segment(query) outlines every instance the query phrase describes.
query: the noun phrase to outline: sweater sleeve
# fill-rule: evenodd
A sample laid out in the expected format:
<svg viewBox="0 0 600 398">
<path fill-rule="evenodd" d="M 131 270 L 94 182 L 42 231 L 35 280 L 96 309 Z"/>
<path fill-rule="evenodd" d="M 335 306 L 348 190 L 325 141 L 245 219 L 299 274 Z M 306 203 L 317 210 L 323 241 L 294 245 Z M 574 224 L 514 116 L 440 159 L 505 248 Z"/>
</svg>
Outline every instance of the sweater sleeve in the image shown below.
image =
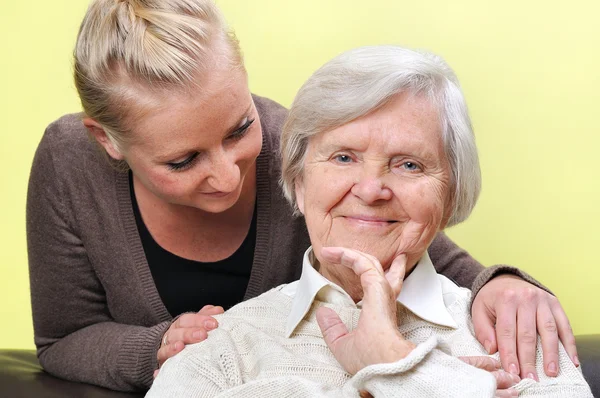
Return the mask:
<svg viewBox="0 0 600 398">
<path fill-rule="evenodd" d="M 39 361 L 44 369 L 55 376 L 70 380 L 95 384 L 113 389 L 128 391 L 142 389 L 151 385 L 153 372 L 157 365 L 156 354 L 162 335 L 171 322 L 163 322 L 152 327 L 145 327 L 115 323 L 108 308 L 106 293 L 93 267 L 70 214 L 68 201 L 60 180 L 66 178 L 58 174 L 52 151 L 56 148 L 43 138 L 36 153 L 30 176 L 27 200 L 27 238 L 31 297 L 35 339 Z"/>
<path fill-rule="evenodd" d="M 210 338 L 204 342 L 204 349 L 196 349 L 192 355 L 179 355 L 168 360 L 148 393 L 146 398 L 161 397 L 215 397 L 292 396 L 331 397 L 335 398 L 358 397 L 360 391 L 367 391 L 375 397 L 417 397 L 458 397 L 472 396 L 483 397 L 493 397 L 496 389 L 494 377 L 488 372 L 477 369 L 437 349 L 437 337 L 432 337 L 419 346 L 405 358 L 395 363 L 373 365 L 365 368 L 341 385 L 337 385 L 340 380 L 333 380 L 329 383 L 319 382 L 300 376 L 303 371 L 302 367 L 298 367 L 299 376 L 284 376 L 262 377 L 247 381 L 243 380 L 239 366 L 240 361 L 235 354 L 229 355 L 222 351 L 210 347 Z M 220 348 L 227 344 L 221 341 Z"/>
</svg>

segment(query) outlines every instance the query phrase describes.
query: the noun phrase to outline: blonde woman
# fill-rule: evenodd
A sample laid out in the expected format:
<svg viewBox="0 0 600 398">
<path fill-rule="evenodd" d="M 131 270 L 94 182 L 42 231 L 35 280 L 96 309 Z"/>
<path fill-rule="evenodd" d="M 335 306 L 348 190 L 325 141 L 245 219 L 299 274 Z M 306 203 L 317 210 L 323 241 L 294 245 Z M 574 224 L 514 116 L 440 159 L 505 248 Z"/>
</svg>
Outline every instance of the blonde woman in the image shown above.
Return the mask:
<svg viewBox="0 0 600 398">
<path fill-rule="evenodd" d="M 279 137 L 286 110 L 271 100 L 251 95 L 238 44 L 211 0 L 96 0 L 91 3 L 80 29 L 75 52 L 75 81 L 85 113 L 65 116 L 49 126 L 39 144 L 30 178 L 27 209 L 27 228 L 34 329 L 39 361 L 48 372 L 59 377 L 125 391 L 148 389 L 159 366 L 189 344 L 201 341 L 218 325 L 213 316 L 237 303 L 300 277 L 297 260 L 310 244 L 303 220 L 295 218 L 278 185 L 280 174 Z M 545 352 L 545 372 L 552 376 L 558 374 L 558 339 L 562 340 L 573 361 L 577 361 L 573 334 L 559 302 L 519 270 L 504 265 L 485 269 L 441 233 L 428 249 L 438 271 L 474 291 L 473 318 L 478 338 L 490 353 L 499 349 L 504 367 L 514 373 L 535 378 L 535 342 L 525 337 L 541 333 Z M 494 323 L 502 333 L 496 336 Z"/>
</svg>

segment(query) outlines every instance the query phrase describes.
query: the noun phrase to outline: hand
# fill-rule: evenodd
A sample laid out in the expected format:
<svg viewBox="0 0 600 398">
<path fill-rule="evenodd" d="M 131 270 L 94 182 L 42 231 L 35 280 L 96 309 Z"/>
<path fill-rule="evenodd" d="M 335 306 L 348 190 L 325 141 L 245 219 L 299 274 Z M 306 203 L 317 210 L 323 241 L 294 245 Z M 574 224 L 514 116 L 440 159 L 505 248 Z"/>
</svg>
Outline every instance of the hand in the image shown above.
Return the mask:
<svg viewBox="0 0 600 398">
<path fill-rule="evenodd" d="M 513 275 L 500 275 L 484 285 L 475 298 L 472 309 L 472 317 L 476 337 L 490 354 L 499 351 L 502 364 L 504 369 L 514 374 L 539 380 L 535 367 L 537 343 L 537 335 L 541 335 L 545 374 L 551 377 L 557 376 L 559 363 L 558 356 L 558 339 L 562 342 L 566 351 L 575 365 L 579 366 L 574 336 L 567 317 L 558 300 L 552 295 Z"/>
<path fill-rule="evenodd" d="M 518 391 L 511 388 L 520 381 L 520 377 L 504 371 L 500 362 L 493 358 L 486 356 L 467 356 L 458 358 L 470 365 L 489 372 L 496 378 L 497 389 L 495 394 L 495 398 L 499 398 L 518 397 Z"/>
<path fill-rule="evenodd" d="M 331 264 L 341 265 L 352 269 L 360 278 L 361 285 L 363 289 L 363 305 L 356 330 L 349 332 L 337 314 L 330 308 L 322 307 L 317 310 L 317 320 L 325 341 L 335 357 L 343 368 L 350 374 L 354 374 L 370 364 L 395 362 L 407 356 L 415 346 L 410 342 L 404 339 L 398 330 L 396 311 L 396 299 L 400 292 L 404 278 L 406 263 L 406 256 L 402 255 L 396 258 L 385 274 L 378 260 L 374 257 L 354 250 L 343 248 L 323 248 L 321 254 L 324 260 Z"/>
<path fill-rule="evenodd" d="M 218 327 L 218 322 L 211 316 L 223 313 L 223 308 L 219 306 L 206 305 L 197 313 L 182 314 L 170 327 L 163 336 L 161 346 L 158 351 L 157 355 L 159 367 L 169 358 L 182 351 L 185 345 L 199 342 L 207 339 L 207 332 Z M 153 376 L 156 377 L 158 369 Z"/>
</svg>

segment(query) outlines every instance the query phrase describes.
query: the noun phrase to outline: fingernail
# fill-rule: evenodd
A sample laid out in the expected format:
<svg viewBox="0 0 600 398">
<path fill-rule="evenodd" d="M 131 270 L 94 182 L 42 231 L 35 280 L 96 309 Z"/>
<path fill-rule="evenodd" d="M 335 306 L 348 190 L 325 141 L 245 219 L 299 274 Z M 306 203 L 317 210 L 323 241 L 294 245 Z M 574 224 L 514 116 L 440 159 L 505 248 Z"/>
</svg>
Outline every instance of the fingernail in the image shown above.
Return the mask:
<svg viewBox="0 0 600 398">
<path fill-rule="evenodd" d="M 484 347 L 487 353 L 490 354 L 491 354 L 491 350 L 492 344 L 490 340 L 485 340 L 484 343 Z"/>
<path fill-rule="evenodd" d="M 202 337 L 202 333 L 199 331 L 194 331 L 192 335 L 193 338 L 197 340 L 201 339 Z"/>
<path fill-rule="evenodd" d="M 577 355 L 576 354 L 573 358 L 573 361 L 576 367 L 579 367 L 580 365 L 580 363 Z"/>
<path fill-rule="evenodd" d="M 216 322 L 213 320 L 208 320 L 204 322 L 204 325 L 206 329 L 211 330 L 215 328 L 216 326 Z"/>
<path fill-rule="evenodd" d="M 521 379 L 519 375 L 514 374 L 510 374 L 512 380 L 515 384 L 521 381 Z"/>
<path fill-rule="evenodd" d="M 516 364 L 513 363 L 509 365 L 509 372 L 513 374 L 518 375 L 519 373 L 518 369 L 516 365 Z"/>
<path fill-rule="evenodd" d="M 510 396 L 517 397 L 519 396 L 519 392 L 517 390 L 513 389 L 509 389 L 510 395 Z"/>
<path fill-rule="evenodd" d="M 551 373 L 556 374 L 557 372 L 557 368 L 556 363 L 552 362 L 550 362 L 548 366 L 548 371 Z"/>
<path fill-rule="evenodd" d="M 527 378 L 535 380 L 535 381 L 539 381 L 538 376 L 534 374 L 530 372 L 530 373 L 527 374 Z"/>
</svg>

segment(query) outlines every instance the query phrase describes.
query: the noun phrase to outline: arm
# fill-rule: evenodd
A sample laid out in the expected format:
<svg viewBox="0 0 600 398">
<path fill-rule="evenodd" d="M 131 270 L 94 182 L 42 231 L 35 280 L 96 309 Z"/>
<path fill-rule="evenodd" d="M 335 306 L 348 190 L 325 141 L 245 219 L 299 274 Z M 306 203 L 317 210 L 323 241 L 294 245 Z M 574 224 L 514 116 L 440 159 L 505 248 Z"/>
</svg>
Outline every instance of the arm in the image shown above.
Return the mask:
<svg viewBox="0 0 600 398">
<path fill-rule="evenodd" d="M 59 142 L 56 149 L 44 138 L 36 153 L 30 177 L 27 202 L 27 234 L 32 308 L 35 337 L 40 363 L 49 373 L 67 379 L 95 384 L 118 390 L 136 390 L 149 386 L 157 361 L 156 355 L 162 335 L 169 326 L 169 321 L 150 327 L 127 325 L 114 322 L 109 311 L 105 291 L 89 259 L 69 210 L 69 200 L 61 184 L 61 175 L 56 169 L 52 152 L 65 143 Z"/>
</svg>

